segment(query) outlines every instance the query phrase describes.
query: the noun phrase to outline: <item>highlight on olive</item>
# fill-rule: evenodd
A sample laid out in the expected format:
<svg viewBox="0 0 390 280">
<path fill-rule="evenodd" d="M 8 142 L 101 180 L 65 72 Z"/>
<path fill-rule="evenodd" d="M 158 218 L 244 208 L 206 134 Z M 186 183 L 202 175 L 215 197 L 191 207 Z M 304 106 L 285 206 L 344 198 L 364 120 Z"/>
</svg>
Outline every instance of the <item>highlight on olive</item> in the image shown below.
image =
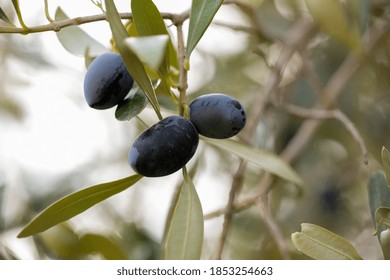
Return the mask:
<svg viewBox="0 0 390 280">
<path fill-rule="evenodd" d="M 206 94 L 196 98 L 189 104 L 190 112 L 190 119 L 200 134 L 207 137 L 219 139 L 229 138 L 239 133 L 244 127 L 246 123 L 246 113 L 244 108 L 241 103 L 229 95 L 218 93 Z"/>
<path fill-rule="evenodd" d="M 134 81 L 132 77 L 129 74 L 123 62 L 122 57 L 118 54 L 106 52 L 95 58 L 88 68 L 84 80 L 84 92 L 85 98 L 89 106 L 95 109 L 108 109 L 114 107 L 126 97 L 133 85 Z"/>
<path fill-rule="evenodd" d="M 192 123 L 186 118 L 179 116 L 171 116 L 161 120 L 143 132 L 138 136 L 129 150 L 128 157 L 128 162 L 135 172 L 147 177 L 157 177 L 169 175 L 179 170 L 192 158 L 196 151 L 199 140 L 198 132 Z"/>
</svg>

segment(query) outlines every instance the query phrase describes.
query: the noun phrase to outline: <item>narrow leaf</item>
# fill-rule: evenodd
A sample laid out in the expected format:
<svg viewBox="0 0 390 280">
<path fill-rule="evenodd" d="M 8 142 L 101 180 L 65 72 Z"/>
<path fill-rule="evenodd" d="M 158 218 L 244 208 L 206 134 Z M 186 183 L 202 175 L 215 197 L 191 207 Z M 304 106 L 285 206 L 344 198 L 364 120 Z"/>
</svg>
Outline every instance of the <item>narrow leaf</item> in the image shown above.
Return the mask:
<svg viewBox="0 0 390 280">
<path fill-rule="evenodd" d="M 125 39 L 129 36 L 122 22 L 115 5 L 113 0 L 105 0 L 105 2 L 107 17 L 113 36 L 115 43 L 124 61 L 126 67 L 128 71 L 140 87 L 144 92 L 160 120 L 162 117 L 159 104 L 153 87 L 150 79 L 147 74 L 143 64 L 137 56 L 125 44 Z"/>
<path fill-rule="evenodd" d="M 83 235 L 80 239 L 80 243 L 83 249 L 85 254 L 89 254 L 98 253 L 103 256 L 107 260 L 123 260 L 127 259 L 127 257 L 122 247 L 121 248 L 119 242 L 115 242 L 115 237 L 107 237 L 103 235 L 88 233 Z"/>
<path fill-rule="evenodd" d="M 386 177 L 388 186 L 390 187 L 390 152 L 384 147 L 383 146 L 381 153 L 382 160 L 382 164 L 383 164 Z"/>
<path fill-rule="evenodd" d="M 79 56 L 84 56 L 88 49 L 88 55 L 95 56 L 107 51 L 107 48 L 93 38 L 78 26 L 71 26 L 62 29 L 58 32 L 56 32 L 57 37 L 62 46 L 69 52 L 74 55 Z M 69 18 L 60 7 L 58 7 L 55 14 L 55 21 L 60 21 L 65 20 Z"/>
<path fill-rule="evenodd" d="M 333 38 L 352 50 L 359 52 L 362 50 L 362 45 L 359 32 L 359 25 L 358 21 L 352 22 L 348 19 L 347 15 L 342 6 L 339 0 L 305 0 L 307 7 L 315 22 L 329 34 Z"/>
<path fill-rule="evenodd" d="M 108 198 L 125 190 L 139 181 L 143 177 L 137 174 L 116 181 L 105 183 L 93 186 L 71 194 L 53 203 L 45 209 L 28 224 L 25 227 L 19 234 L 18 238 L 26 237 L 35 234 L 42 232 L 81 213 L 98 203 Z"/>
<path fill-rule="evenodd" d="M 200 259 L 203 242 L 204 228 L 203 212 L 200 201 L 192 181 L 184 167 L 183 172 L 184 181 L 180 189 L 178 194 L 173 201 L 173 207 L 171 212 L 168 217 L 163 244 L 163 258 L 173 260 Z"/>
<path fill-rule="evenodd" d="M 323 260 L 362 260 L 361 256 L 357 253 L 356 249 L 346 240 L 340 236 L 328 230 L 313 224 L 303 223 L 301 226 L 301 232 L 292 233 L 292 241 L 298 250 L 314 259 Z"/>
<path fill-rule="evenodd" d="M 126 44 L 138 57 L 145 65 L 149 66 L 153 70 L 157 72 L 163 61 L 166 51 L 169 38 L 167 35 L 153 35 L 155 36 L 134 37 L 130 37 L 125 39 Z"/>
<path fill-rule="evenodd" d="M 127 98 L 117 106 L 115 113 L 116 120 L 117 119 L 121 121 L 128 121 L 135 117 L 140 113 L 141 113 L 146 106 L 147 104 L 147 99 L 142 91 L 138 87 L 138 89 L 134 94 Z"/>
<path fill-rule="evenodd" d="M 9 24 L 13 26 L 15 25 L 12 22 L 7 16 L 3 9 L 0 6 L 0 19 Z"/>
<path fill-rule="evenodd" d="M 258 166 L 271 173 L 294 183 L 301 186 L 304 184 L 302 180 L 298 174 L 293 170 L 289 164 L 274 154 L 264 151 L 230 139 L 214 139 L 203 137 L 201 138 L 206 142 L 224 150 L 232 153 Z"/>
<path fill-rule="evenodd" d="M 138 34 L 140 36 L 167 35 L 169 39 L 167 44 L 167 51 L 163 54 L 165 54 L 165 59 L 161 65 L 159 73 L 163 79 L 168 79 L 168 76 L 175 80 L 179 78 L 171 70 L 171 68 L 178 69 L 178 60 L 177 53 L 173 45 L 171 38 L 161 14 L 155 5 L 152 0 L 131 0 L 131 8 L 133 16 L 133 20 Z"/>
<path fill-rule="evenodd" d="M 216 13 L 222 4 L 223 0 L 193 0 L 192 3 L 188 33 L 186 54 L 188 58 L 189 58 L 193 50 L 198 43 L 212 21 Z"/>
<path fill-rule="evenodd" d="M 390 227 L 390 207 L 379 207 L 376 209 L 375 216 L 376 227 L 375 230 L 374 235 L 378 234 L 381 228 L 383 228 L 383 230 L 389 229 Z"/>
<path fill-rule="evenodd" d="M 374 226 L 374 228 L 378 228 L 378 225 L 376 223 L 376 212 L 379 207 L 390 207 L 390 190 L 387 183 L 386 179 L 382 172 L 377 172 L 369 177 L 368 186 L 369 203 L 371 215 Z"/>
</svg>

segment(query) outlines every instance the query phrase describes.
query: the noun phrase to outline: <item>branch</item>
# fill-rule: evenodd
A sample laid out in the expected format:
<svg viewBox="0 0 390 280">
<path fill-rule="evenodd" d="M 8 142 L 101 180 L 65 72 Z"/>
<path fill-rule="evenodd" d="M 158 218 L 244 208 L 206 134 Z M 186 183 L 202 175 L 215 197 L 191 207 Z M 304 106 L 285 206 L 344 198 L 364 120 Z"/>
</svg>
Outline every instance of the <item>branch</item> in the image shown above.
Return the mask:
<svg viewBox="0 0 390 280">
<path fill-rule="evenodd" d="M 305 108 L 301 107 L 291 104 L 282 105 L 283 109 L 287 112 L 301 117 L 306 118 L 321 120 L 328 119 L 335 119 L 341 122 L 350 133 L 359 145 L 361 151 L 363 156 L 363 163 L 368 165 L 368 152 L 365 144 L 362 137 L 357 129 L 350 119 L 341 111 L 338 109 L 332 110 L 310 109 Z"/>
<path fill-rule="evenodd" d="M 106 15 L 104 14 L 97 14 L 99 15 L 94 15 L 82 17 L 78 17 L 59 21 L 54 21 L 48 24 L 29 27 L 27 30 L 23 28 L 18 27 L 4 26 L 0 26 L 0 33 L 25 34 L 44 32 L 52 31 L 57 32 L 66 27 L 73 26 L 77 26 L 89 23 L 100 21 L 107 20 Z M 182 14 L 178 15 L 170 13 L 161 13 L 161 16 L 166 19 L 173 21 L 178 21 L 177 16 L 182 20 L 183 16 Z M 121 19 L 132 19 L 132 13 L 119 13 Z"/>
<path fill-rule="evenodd" d="M 363 58 L 353 55 L 349 55 L 331 78 L 321 93 L 321 96 L 325 96 L 327 92 L 324 103 L 317 104 L 317 109 L 319 105 L 324 110 L 331 105 L 340 94 L 345 85 L 359 65 Z M 280 156 L 288 162 L 292 161 L 303 149 L 314 134 L 317 128 L 321 123 L 321 119 L 309 119 L 305 121 L 289 144 L 282 153 Z M 368 30 L 365 36 L 365 54 L 369 54 L 373 49 L 380 39 L 386 35 L 390 28 L 390 19 L 386 18 L 380 18 L 374 23 L 373 27 Z M 273 181 L 273 176 L 264 176 L 259 185 L 259 190 L 257 194 L 253 194 L 247 198 L 235 203 L 232 209 L 236 212 L 242 211 L 258 203 L 262 196 L 267 193 Z M 204 219 L 209 219 L 220 216 L 225 213 L 225 209 L 220 209 L 205 215 Z M 318 111 L 311 116 L 319 116 Z M 339 120 L 346 122 L 342 116 Z"/>
<path fill-rule="evenodd" d="M 258 94 L 256 99 L 254 101 L 251 112 L 248 115 L 248 119 L 245 130 L 242 133 L 241 141 L 249 143 L 255 131 L 259 121 L 263 114 L 265 107 L 269 100 L 271 95 L 277 88 L 282 78 L 285 66 L 297 49 L 307 41 L 311 30 L 314 24 L 306 18 L 300 18 L 293 26 L 284 41 L 284 48 L 279 58 L 274 66 L 271 70 L 270 77 L 270 82 L 265 87 L 262 94 Z M 241 190 L 244 183 L 244 175 L 246 168 L 246 162 L 240 159 L 240 164 L 233 178 L 228 202 L 225 208 L 221 211 L 225 216 L 221 235 L 218 241 L 213 257 L 216 259 L 220 259 L 222 255 L 224 245 L 226 241 L 228 233 L 231 223 L 233 214 L 235 211 L 235 200 Z"/>
</svg>

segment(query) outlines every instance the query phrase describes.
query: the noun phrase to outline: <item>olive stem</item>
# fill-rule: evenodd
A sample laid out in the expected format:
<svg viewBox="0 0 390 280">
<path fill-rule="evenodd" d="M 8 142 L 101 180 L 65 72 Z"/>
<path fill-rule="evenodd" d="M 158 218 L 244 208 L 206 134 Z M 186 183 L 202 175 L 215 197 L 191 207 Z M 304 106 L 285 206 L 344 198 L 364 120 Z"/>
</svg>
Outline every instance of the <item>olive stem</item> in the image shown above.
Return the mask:
<svg viewBox="0 0 390 280">
<path fill-rule="evenodd" d="M 177 33 L 179 61 L 179 84 L 178 88 L 179 92 L 179 100 L 180 104 L 179 109 L 179 114 L 187 118 L 189 117 L 189 113 L 186 95 L 186 91 L 188 87 L 188 72 L 186 66 L 186 62 L 188 59 L 186 56 L 186 52 L 184 44 L 184 39 L 182 25 L 183 27 L 183 22 L 176 23 Z"/>
<path fill-rule="evenodd" d="M 73 26 L 77 26 L 89 23 L 100 21 L 107 20 L 106 15 L 104 14 L 98 14 L 96 15 L 86 16 L 82 17 L 78 17 L 57 21 L 53 21 L 47 24 L 28 27 L 28 29 L 23 28 L 19 27 L 5 26 L 0 26 L 0 33 L 26 34 L 34 33 L 47 32 L 52 31 L 57 32 L 66 27 Z M 183 14 L 178 15 L 170 13 L 161 13 L 161 16 L 165 19 L 172 20 L 170 21 L 175 21 L 177 16 L 183 17 Z M 132 13 L 119 13 L 120 19 L 132 19 Z M 46 5 L 45 9 L 48 7 Z M 47 18 L 49 21 L 51 20 Z"/>
<path fill-rule="evenodd" d="M 51 23 L 55 21 L 53 19 L 50 15 L 49 10 L 48 0 L 44 0 L 44 7 L 46 19 Z"/>
</svg>

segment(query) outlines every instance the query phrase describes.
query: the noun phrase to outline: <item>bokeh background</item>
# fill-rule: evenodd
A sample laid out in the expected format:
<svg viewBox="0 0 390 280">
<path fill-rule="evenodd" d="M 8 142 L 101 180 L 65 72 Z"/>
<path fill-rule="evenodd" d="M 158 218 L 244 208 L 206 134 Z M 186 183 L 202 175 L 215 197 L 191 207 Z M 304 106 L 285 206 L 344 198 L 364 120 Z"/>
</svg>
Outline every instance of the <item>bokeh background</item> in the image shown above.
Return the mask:
<svg viewBox="0 0 390 280">
<path fill-rule="evenodd" d="M 176 185 L 180 182 L 180 173 L 161 178 L 146 178 L 131 188 L 103 202 L 69 221 L 36 236 L 22 239 L 15 238 L 22 227 L 44 208 L 65 195 L 92 185 L 125 177 L 133 173 L 127 163 L 127 151 L 141 129 L 136 120 L 121 122 L 114 118 L 114 109 L 99 111 L 88 108 L 83 95 L 83 78 L 86 72 L 84 57 L 76 56 L 63 49 L 54 31 L 27 35 L 0 33 L 0 259 L 158 259 L 166 217 Z M 289 257 L 295 259 L 308 258 L 295 249 L 290 240 L 291 233 L 299 230 L 302 222 L 316 223 L 348 239 L 365 259 L 383 259 L 372 223 L 368 203 L 367 187 L 368 177 L 380 167 L 380 153 L 382 146 L 390 147 L 390 35 L 388 30 L 359 64 L 357 69 L 350 77 L 333 106 L 344 113 L 359 133 L 368 151 L 368 165 L 364 164 L 362 152 L 357 141 L 340 121 L 330 118 L 323 122 L 291 163 L 305 181 L 305 187 L 298 187 L 280 180 L 274 182 L 267 196 L 269 205 L 289 252 Z M 285 39 L 302 16 L 309 16 L 304 1 L 264 0 L 226 1 L 194 52 L 189 73 L 188 100 L 205 93 L 220 92 L 235 96 L 247 109 L 249 115 L 254 110 L 253 102 L 271 82 L 270 74 L 285 45 Z M 317 25 L 310 33 L 310 37 L 289 59 L 279 85 L 266 103 L 252 140 L 254 146 L 278 154 L 288 145 L 307 118 L 292 114 L 280 104 L 292 104 L 308 109 L 314 108 L 322 97 L 319 93 L 353 50 Z M 190 164 L 194 171 L 194 180 L 206 218 L 203 258 L 210 258 L 221 233 L 224 215 L 207 215 L 226 206 L 233 176 L 239 164 L 238 158 L 202 142 L 196 156 Z M 223 256 L 227 259 L 278 259 L 282 257 L 273 235 L 266 225 L 260 208 L 256 204 L 234 214 Z M 380 17 L 389 19 L 390 1 L 344 1 L 352 20 L 359 20 L 359 34 L 365 34 Z M 101 13 L 90 0 L 72 1 L 50 0 L 49 5 L 51 15 L 59 6 L 70 18 Z M 46 24 L 43 1 L 19 0 L 25 23 L 29 26 Z M 243 188 L 238 199 L 245 199 L 256 193 L 264 171 L 248 164 Z M 110 49 L 111 34 L 107 21 L 81 25 L 87 33 Z M 172 1 L 154 0 L 161 12 L 180 13 L 192 7 L 189 0 Z M 16 24 L 17 19 L 10 1 L 3 1 L 1 7 Z M 140 116 L 149 123 L 158 121 L 149 107 Z M 129 1 L 116 1 L 118 11 L 129 12 Z M 348 6 L 349 2 L 360 2 L 358 15 Z M 174 27 L 169 26 L 172 36 L 176 38 Z"/>
</svg>

